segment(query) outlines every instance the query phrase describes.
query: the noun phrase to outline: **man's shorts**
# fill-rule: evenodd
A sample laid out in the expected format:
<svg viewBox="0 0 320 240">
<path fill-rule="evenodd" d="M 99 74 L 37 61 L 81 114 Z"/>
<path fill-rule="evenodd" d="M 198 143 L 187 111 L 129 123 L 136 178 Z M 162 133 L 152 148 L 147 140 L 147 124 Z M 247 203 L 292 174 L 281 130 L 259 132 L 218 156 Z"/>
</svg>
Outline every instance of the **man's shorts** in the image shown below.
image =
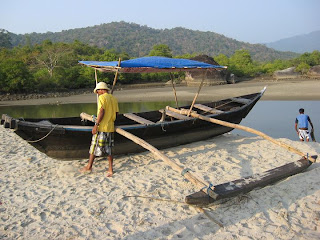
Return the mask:
<svg viewBox="0 0 320 240">
<path fill-rule="evenodd" d="M 309 141 L 310 137 L 310 134 L 308 130 L 299 129 L 298 132 L 299 130 L 299 136 L 300 140 L 308 139 Z"/>
<path fill-rule="evenodd" d="M 114 134 L 109 132 L 98 132 L 98 133 L 92 136 L 92 139 L 90 148 L 89 153 L 99 157 L 105 155 L 112 155 L 112 148 L 114 145 L 114 137 L 113 139 Z"/>
</svg>

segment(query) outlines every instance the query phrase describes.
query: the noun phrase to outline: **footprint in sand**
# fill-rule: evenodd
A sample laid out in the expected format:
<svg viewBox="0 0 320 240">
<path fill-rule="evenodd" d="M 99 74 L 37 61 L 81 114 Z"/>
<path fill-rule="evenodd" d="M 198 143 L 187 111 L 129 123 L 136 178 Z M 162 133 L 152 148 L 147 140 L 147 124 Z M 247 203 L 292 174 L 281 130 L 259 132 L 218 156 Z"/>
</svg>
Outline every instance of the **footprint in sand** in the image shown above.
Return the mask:
<svg viewBox="0 0 320 240">
<path fill-rule="evenodd" d="M 79 173 L 78 168 L 74 166 L 66 165 L 62 165 L 57 169 L 57 173 L 60 177 L 69 176 L 73 176 Z"/>
</svg>

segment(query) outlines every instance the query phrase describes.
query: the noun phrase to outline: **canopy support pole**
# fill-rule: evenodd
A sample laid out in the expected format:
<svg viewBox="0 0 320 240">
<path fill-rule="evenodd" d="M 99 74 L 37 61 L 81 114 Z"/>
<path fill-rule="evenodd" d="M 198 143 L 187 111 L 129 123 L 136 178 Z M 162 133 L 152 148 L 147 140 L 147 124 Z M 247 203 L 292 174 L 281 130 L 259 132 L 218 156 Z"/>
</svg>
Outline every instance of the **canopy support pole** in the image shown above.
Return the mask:
<svg viewBox="0 0 320 240">
<path fill-rule="evenodd" d="M 117 81 L 119 69 L 121 64 L 121 58 L 119 57 L 118 63 L 118 67 L 116 71 L 114 79 L 113 84 L 111 91 L 111 93 L 112 95 Z"/>
<path fill-rule="evenodd" d="M 199 86 L 198 91 L 195 96 L 191 105 L 188 113 L 187 114 L 188 118 L 189 117 L 195 103 L 198 96 L 203 85 L 203 83 L 207 75 L 207 69 L 205 73 L 205 74 L 202 78 L 201 82 Z"/>
<path fill-rule="evenodd" d="M 307 155 L 307 156 L 299 150 L 291 146 L 276 140 L 269 136 L 257 130 L 237 124 L 232 123 L 212 118 L 207 117 L 194 112 L 191 112 L 191 116 L 195 118 L 199 118 L 199 119 L 213 123 L 232 128 L 234 128 L 246 131 L 260 136 L 267 140 L 284 148 L 303 157 L 308 160 L 315 163 L 315 159 Z M 168 109 L 174 112 L 186 115 L 190 112 L 186 109 L 182 109 L 180 110 L 167 106 L 166 109 Z"/>
<path fill-rule="evenodd" d="M 97 70 L 95 67 L 95 78 L 96 86 L 97 88 L 98 81 L 97 74 Z M 98 94 L 96 94 L 97 96 L 97 107 L 98 105 L 98 96 L 99 98 Z"/>
<path fill-rule="evenodd" d="M 170 76 L 173 89 L 175 98 L 176 106 L 178 108 L 179 108 L 178 103 L 176 91 L 173 80 L 173 76 L 171 72 L 170 71 Z"/>
</svg>

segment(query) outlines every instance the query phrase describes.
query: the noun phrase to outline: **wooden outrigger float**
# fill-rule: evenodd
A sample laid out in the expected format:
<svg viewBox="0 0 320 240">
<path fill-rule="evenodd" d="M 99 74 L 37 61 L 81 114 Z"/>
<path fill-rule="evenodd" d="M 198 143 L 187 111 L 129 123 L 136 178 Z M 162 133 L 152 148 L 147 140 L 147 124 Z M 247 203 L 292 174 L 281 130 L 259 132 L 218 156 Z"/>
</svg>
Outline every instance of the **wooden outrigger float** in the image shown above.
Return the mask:
<svg viewBox="0 0 320 240">
<path fill-rule="evenodd" d="M 194 205 L 206 205 L 222 199 L 233 197 L 239 194 L 248 192 L 258 187 L 263 187 L 303 171 L 316 161 L 318 155 L 310 156 L 306 155 L 297 149 L 284 143 L 280 142 L 261 132 L 251 128 L 235 124 L 204 116 L 186 109 L 176 109 L 168 106 L 165 108 L 179 114 L 188 115 L 209 122 L 246 131 L 257 135 L 292 152 L 302 156 L 300 160 L 286 164 L 276 168 L 268 170 L 268 171 L 250 176 L 214 186 L 209 187 L 203 190 L 210 191 L 206 193 L 202 190 L 190 195 L 185 198 L 186 203 Z M 209 107 L 202 111 L 213 111 Z M 212 194 L 213 191 L 216 194 Z"/>
<path fill-rule="evenodd" d="M 261 188 L 301 172 L 307 169 L 317 158 L 316 155 L 307 159 L 303 157 L 298 161 L 289 163 L 276 168 L 271 169 L 265 172 L 257 174 L 221 184 L 212 186 L 210 189 L 211 194 L 209 195 L 207 192 L 207 188 L 192 194 L 185 197 L 185 202 L 192 205 L 204 206 L 215 202 L 219 200 L 226 199 L 237 196 L 237 195 L 246 193 L 256 188 Z"/>
<path fill-rule="evenodd" d="M 115 155 L 139 152 L 144 148 L 150 151 L 195 185 L 200 191 L 185 198 L 187 204 L 206 205 L 221 199 L 235 196 L 240 193 L 247 192 L 257 187 L 261 187 L 305 170 L 317 158 L 308 156 L 289 146 L 285 148 L 302 156 L 301 160 L 268 171 L 264 173 L 222 184 L 215 186 L 194 175 L 190 169 L 182 167 L 175 163 L 157 149 L 175 146 L 201 140 L 223 134 L 237 128 L 248 131 L 249 128 L 238 125 L 241 121 L 250 111 L 265 92 L 265 88 L 261 92 L 204 104 L 195 104 L 203 83 L 203 79 L 195 96 L 190 106 L 179 107 L 178 101 L 172 78 L 171 79 L 177 108 L 168 107 L 159 111 L 140 113 L 134 113 L 120 114 L 115 122 L 116 130 L 115 140 L 116 144 L 114 150 Z M 91 138 L 92 120 L 92 116 L 82 113 L 81 118 L 89 121 L 80 122 L 78 118 L 44 119 L 14 119 L 6 115 L 2 116 L 1 122 L 5 127 L 14 128 L 17 134 L 30 142 L 50 156 L 57 158 L 75 158 L 87 155 L 87 146 Z M 117 80 L 118 73 L 166 72 L 189 71 L 213 71 L 227 68 L 184 59 L 171 59 L 159 57 L 133 59 L 133 60 L 109 62 L 81 61 L 80 64 L 95 68 L 95 78 L 97 83 L 97 70 L 104 72 L 115 72 L 115 76 L 112 89 L 112 93 Z M 284 145 L 260 132 L 252 129 L 249 130 L 283 147 Z M 200 111 L 201 115 L 194 112 L 194 108 Z"/>
</svg>

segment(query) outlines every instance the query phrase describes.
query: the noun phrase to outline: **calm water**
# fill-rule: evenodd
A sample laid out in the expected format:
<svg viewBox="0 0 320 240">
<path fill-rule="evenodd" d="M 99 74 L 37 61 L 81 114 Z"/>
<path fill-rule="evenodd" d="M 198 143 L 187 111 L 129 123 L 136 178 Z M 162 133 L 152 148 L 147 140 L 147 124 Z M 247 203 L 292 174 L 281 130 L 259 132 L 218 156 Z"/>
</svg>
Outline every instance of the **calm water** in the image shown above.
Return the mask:
<svg viewBox="0 0 320 240">
<path fill-rule="evenodd" d="M 97 115 L 97 103 L 83 103 L 81 104 L 73 104 L 51 105 L 41 105 L 37 106 L 33 105 L 29 106 L 6 106 L 0 107 L 0 116 L 5 113 L 12 117 L 19 118 L 19 117 L 26 118 L 42 118 L 69 117 L 80 116 L 80 112 L 85 112 L 91 115 Z M 120 113 L 127 113 L 142 112 L 161 109 L 166 107 L 167 105 L 175 107 L 175 102 L 170 101 L 166 102 L 141 102 L 119 103 L 119 107 Z M 179 102 L 179 106 L 188 105 L 192 102 L 182 102 L 183 101 Z"/>
<path fill-rule="evenodd" d="M 298 114 L 298 109 L 302 107 L 305 109 L 305 113 L 309 115 L 315 127 L 315 136 L 318 141 L 320 141 L 320 101 L 259 101 L 249 114 L 241 123 L 242 125 L 247 126 L 265 133 L 274 138 L 288 138 L 294 140 L 298 140 L 294 127 L 294 123 L 295 119 Z M 85 112 L 89 114 L 96 114 L 96 104 L 92 103 L 93 104 L 74 104 L 52 105 L 28 106 L 20 106 L 0 107 L 0 114 L 5 113 L 13 117 L 34 118 L 61 117 L 79 116 L 80 112 Z M 168 105 L 175 107 L 175 102 L 148 102 L 144 103 L 119 103 L 120 113 L 131 112 L 137 112 L 154 110 L 163 108 Z M 234 133 L 246 136 L 253 136 L 253 134 L 238 130 L 234 130 L 233 133 Z M 185 102 L 184 103 L 180 103 L 180 105 L 186 105 L 191 103 Z"/>
<path fill-rule="evenodd" d="M 314 126 L 315 130 L 315 137 L 318 142 L 320 141 L 320 101 L 259 101 L 251 111 L 247 117 L 241 122 L 242 125 L 247 126 L 260 131 L 274 138 L 287 138 L 293 140 L 299 140 L 294 128 L 295 119 L 299 112 L 298 113 L 299 108 L 305 108 L 305 114 L 309 115 Z M 240 130 L 234 130 L 233 133 L 235 133 L 247 136 L 252 136 L 254 135 Z"/>
</svg>

